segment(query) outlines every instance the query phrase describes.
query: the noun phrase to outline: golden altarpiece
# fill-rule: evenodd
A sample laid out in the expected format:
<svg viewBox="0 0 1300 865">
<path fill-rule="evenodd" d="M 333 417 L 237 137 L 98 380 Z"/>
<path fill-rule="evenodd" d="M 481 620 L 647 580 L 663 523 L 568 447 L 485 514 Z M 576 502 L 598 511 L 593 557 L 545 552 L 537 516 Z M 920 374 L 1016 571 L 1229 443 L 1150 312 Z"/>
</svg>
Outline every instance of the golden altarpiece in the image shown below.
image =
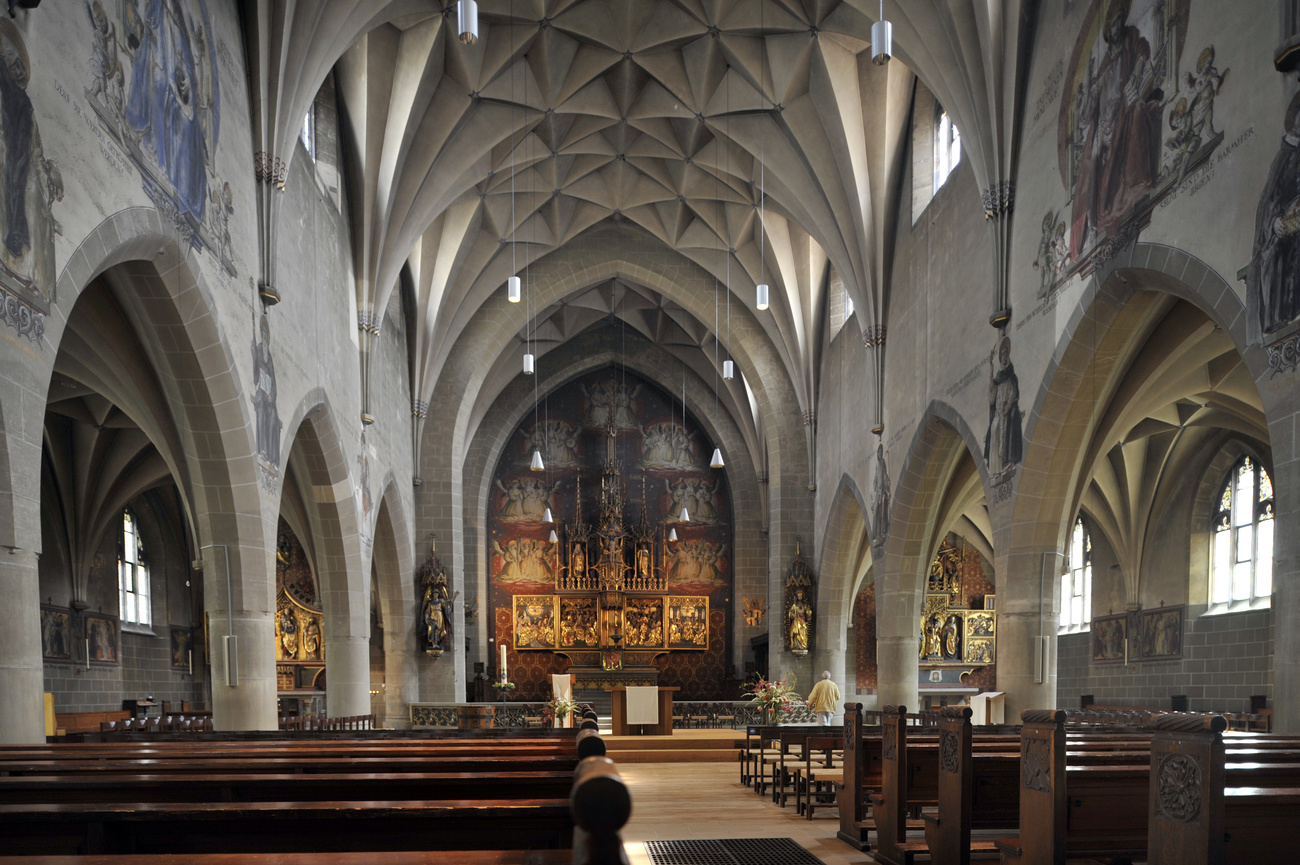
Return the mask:
<svg viewBox="0 0 1300 865">
<path fill-rule="evenodd" d="M 968 695 L 979 691 L 970 680 L 970 675 L 994 664 L 996 660 L 996 626 L 995 593 L 983 593 L 975 596 L 965 577 L 978 561 L 978 553 L 968 548 L 963 540 L 958 546 L 945 540 L 941 545 L 929 571 L 919 623 L 919 685 L 923 700 L 926 694 L 939 697 Z"/>
<path fill-rule="evenodd" d="M 625 517 L 627 498 L 616 455 L 617 431 L 610 422 L 604 428 L 606 454 L 600 479 L 597 523 L 584 522 L 582 511 L 582 477 L 578 477 L 574 520 L 556 525 L 554 595 L 516 595 L 513 599 L 513 642 L 515 651 L 551 651 L 568 657 L 579 688 L 657 683 L 656 657 L 674 650 L 708 650 L 709 597 L 672 596 L 666 572 L 667 530 L 650 522 L 645 497 L 646 480 L 643 473 L 639 519 L 632 525 Z"/>
<path fill-rule="evenodd" d="M 285 522 L 280 521 L 276 557 L 276 612 L 274 625 L 277 685 L 282 711 L 290 715 L 297 711 L 314 711 L 325 691 L 326 675 L 323 611 L 319 602 L 314 578 L 302 547 Z"/>
</svg>

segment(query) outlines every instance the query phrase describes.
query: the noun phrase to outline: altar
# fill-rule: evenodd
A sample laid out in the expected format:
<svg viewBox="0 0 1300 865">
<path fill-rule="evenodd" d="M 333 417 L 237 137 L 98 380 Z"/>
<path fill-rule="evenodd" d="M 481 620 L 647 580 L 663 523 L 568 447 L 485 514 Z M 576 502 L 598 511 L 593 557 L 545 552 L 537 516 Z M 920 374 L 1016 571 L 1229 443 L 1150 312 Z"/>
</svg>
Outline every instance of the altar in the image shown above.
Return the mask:
<svg viewBox="0 0 1300 865">
<path fill-rule="evenodd" d="M 657 724 L 641 724 L 629 723 L 628 704 L 628 686 L 616 685 L 609 688 L 613 696 L 612 723 L 612 735 L 632 735 L 634 726 L 643 734 L 652 735 L 671 735 L 673 728 L 672 714 L 673 708 L 673 694 L 681 689 L 674 687 L 660 687 L 656 689 L 658 720 Z"/>
</svg>

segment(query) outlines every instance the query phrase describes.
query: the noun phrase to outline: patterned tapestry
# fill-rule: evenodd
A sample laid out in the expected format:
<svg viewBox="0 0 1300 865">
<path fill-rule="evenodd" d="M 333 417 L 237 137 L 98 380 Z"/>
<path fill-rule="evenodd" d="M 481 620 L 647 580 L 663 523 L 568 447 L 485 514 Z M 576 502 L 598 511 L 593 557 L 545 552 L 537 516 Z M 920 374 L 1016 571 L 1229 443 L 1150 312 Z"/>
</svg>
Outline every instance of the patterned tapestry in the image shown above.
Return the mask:
<svg viewBox="0 0 1300 865">
<path fill-rule="evenodd" d="M 488 516 L 489 605 L 494 612 L 494 638 L 507 647 L 510 677 L 518 686 L 514 699 L 546 699 L 549 695 L 549 674 L 569 669 L 570 659 L 552 650 L 594 648 L 593 641 L 611 629 L 593 606 L 565 594 L 555 603 L 557 577 L 577 578 L 585 568 L 596 569 L 595 555 L 588 564 L 579 547 L 561 548 L 577 524 L 596 525 L 601 521 L 602 478 L 611 431 L 623 505 L 622 520 L 630 531 L 641 522 L 644 502 L 647 538 L 644 562 L 639 551 L 632 572 L 666 576 L 667 592 L 656 599 L 628 593 L 628 606 L 615 627 L 624 637 L 623 648 L 666 646 L 655 662 L 661 685 L 682 687 L 678 699 L 713 698 L 721 693 L 727 662 L 726 624 L 731 603 L 733 534 L 730 495 L 724 471 L 708 467 L 714 444 L 706 432 L 670 395 L 632 373 L 608 367 L 576 379 L 549 395 L 517 425 L 495 469 Z M 541 452 L 545 470 L 529 470 L 534 450 Z M 549 542 L 550 529 L 555 528 L 561 543 Z M 548 506 L 556 523 L 542 521 Z M 679 520 L 683 506 L 689 519 Z"/>
</svg>

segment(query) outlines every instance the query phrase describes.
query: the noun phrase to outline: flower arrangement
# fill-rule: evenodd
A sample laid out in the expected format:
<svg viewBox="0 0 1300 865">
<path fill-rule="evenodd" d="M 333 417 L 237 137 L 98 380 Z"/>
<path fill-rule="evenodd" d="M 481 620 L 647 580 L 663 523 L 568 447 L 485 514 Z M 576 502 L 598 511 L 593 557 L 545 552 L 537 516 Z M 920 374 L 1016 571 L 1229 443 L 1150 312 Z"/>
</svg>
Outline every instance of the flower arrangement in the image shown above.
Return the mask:
<svg viewBox="0 0 1300 865">
<path fill-rule="evenodd" d="M 498 681 L 493 683 L 493 688 L 501 692 L 508 692 L 516 689 L 516 684 L 508 681 Z"/>
<path fill-rule="evenodd" d="M 751 695 L 750 699 L 771 721 L 779 721 L 784 714 L 792 710 L 796 703 L 801 702 L 796 695 L 795 685 L 787 680 L 766 680 L 761 678 L 745 687 L 745 691 Z"/>
<path fill-rule="evenodd" d="M 577 710 L 578 704 L 575 700 L 556 697 L 545 703 L 542 714 L 549 724 L 554 718 L 562 722 Z"/>
</svg>

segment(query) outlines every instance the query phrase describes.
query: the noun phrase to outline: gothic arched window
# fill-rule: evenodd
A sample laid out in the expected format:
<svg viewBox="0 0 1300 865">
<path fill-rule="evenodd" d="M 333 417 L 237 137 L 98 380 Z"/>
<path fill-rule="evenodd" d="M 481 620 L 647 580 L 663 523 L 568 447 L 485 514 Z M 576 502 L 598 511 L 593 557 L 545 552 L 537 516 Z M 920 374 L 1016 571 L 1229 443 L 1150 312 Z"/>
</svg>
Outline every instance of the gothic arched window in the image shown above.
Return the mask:
<svg viewBox="0 0 1300 865">
<path fill-rule="evenodd" d="M 1088 627 L 1091 619 L 1092 599 L 1093 555 L 1090 535 L 1081 517 L 1078 517 L 1074 526 L 1068 551 L 1066 572 L 1062 576 L 1061 608 L 1059 626 L 1061 631 L 1082 631 Z"/>
<path fill-rule="evenodd" d="M 149 574 L 143 542 L 140 536 L 138 521 L 132 511 L 128 509 L 123 512 L 122 529 L 119 551 L 119 585 L 121 620 L 125 624 L 133 624 L 146 627 L 151 626 L 151 607 Z"/>
<path fill-rule="evenodd" d="M 1274 522 L 1274 497 L 1272 483 L 1266 471 L 1248 456 L 1244 456 L 1234 466 L 1220 491 L 1212 527 L 1212 562 L 1210 578 L 1210 605 L 1222 610 L 1253 606 L 1266 606 L 1271 602 Z"/>
<path fill-rule="evenodd" d="M 938 106 L 936 120 L 934 125 L 935 135 L 934 188 L 936 192 L 945 182 L 960 162 L 961 154 L 961 134 L 947 112 Z"/>
</svg>

